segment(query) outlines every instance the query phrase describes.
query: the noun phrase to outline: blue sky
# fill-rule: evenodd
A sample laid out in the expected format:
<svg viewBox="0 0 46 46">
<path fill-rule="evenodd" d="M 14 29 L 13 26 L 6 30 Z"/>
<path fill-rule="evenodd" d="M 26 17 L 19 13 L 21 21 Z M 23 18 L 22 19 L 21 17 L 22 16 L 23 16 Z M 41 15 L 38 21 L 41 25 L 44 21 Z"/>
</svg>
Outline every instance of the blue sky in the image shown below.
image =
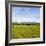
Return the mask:
<svg viewBox="0 0 46 46">
<path fill-rule="evenodd" d="M 17 23 L 24 22 L 39 22 L 40 24 L 40 8 L 34 7 L 12 7 L 12 22 L 19 22 Z"/>
</svg>

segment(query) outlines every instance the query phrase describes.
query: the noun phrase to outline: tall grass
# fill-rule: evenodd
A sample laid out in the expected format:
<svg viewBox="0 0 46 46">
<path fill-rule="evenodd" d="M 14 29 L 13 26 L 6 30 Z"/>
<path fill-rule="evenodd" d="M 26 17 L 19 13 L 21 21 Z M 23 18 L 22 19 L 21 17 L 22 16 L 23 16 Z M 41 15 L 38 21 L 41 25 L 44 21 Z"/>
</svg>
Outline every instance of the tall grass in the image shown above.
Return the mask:
<svg viewBox="0 0 46 46">
<path fill-rule="evenodd" d="M 34 24 L 36 25 L 17 25 L 13 24 L 15 25 L 12 24 L 11 33 L 11 37 L 12 39 L 25 38 L 39 38 L 40 36 L 40 25 Z"/>
</svg>

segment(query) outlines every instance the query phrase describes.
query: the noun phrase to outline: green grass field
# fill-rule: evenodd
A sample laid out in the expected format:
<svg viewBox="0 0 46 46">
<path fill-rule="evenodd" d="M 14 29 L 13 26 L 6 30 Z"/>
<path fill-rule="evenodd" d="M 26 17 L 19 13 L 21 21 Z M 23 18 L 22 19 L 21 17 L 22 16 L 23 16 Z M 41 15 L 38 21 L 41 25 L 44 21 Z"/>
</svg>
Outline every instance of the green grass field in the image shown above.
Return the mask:
<svg viewBox="0 0 46 46">
<path fill-rule="evenodd" d="M 10 32 L 11 36 L 12 40 L 13 39 L 26 38 L 39 38 L 40 36 L 40 25 L 34 24 L 36 25 L 18 25 L 12 24 L 11 33 Z"/>
</svg>

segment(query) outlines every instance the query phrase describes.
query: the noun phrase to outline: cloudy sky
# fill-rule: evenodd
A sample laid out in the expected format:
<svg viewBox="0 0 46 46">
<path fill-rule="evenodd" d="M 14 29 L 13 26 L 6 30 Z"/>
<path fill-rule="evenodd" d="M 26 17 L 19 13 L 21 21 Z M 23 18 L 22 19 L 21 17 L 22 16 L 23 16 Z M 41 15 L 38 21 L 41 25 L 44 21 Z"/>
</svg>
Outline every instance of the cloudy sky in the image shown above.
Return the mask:
<svg viewBox="0 0 46 46">
<path fill-rule="evenodd" d="M 24 22 L 40 22 L 40 8 L 34 7 L 12 7 L 12 22 L 19 22 L 17 23 Z"/>
</svg>

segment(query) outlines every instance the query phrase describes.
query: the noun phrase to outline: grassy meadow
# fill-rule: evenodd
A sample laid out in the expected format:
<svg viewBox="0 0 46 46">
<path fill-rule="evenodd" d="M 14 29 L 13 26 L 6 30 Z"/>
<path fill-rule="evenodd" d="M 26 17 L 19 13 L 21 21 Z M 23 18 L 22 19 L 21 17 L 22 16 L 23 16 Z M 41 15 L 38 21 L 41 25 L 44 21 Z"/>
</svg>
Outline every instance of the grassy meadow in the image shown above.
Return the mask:
<svg viewBox="0 0 46 46">
<path fill-rule="evenodd" d="M 23 38 L 39 38 L 40 36 L 40 24 L 31 24 L 29 25 L 25 24 L 27 25 L 19 24 L 21 25 L 17 24 L 19 25 L 15 24 L 13 24 L 11 25 L 12 29 L 11 27 L 11 33 L 10 34 L 12 39 L 16 39 Z"/>
</svg>

